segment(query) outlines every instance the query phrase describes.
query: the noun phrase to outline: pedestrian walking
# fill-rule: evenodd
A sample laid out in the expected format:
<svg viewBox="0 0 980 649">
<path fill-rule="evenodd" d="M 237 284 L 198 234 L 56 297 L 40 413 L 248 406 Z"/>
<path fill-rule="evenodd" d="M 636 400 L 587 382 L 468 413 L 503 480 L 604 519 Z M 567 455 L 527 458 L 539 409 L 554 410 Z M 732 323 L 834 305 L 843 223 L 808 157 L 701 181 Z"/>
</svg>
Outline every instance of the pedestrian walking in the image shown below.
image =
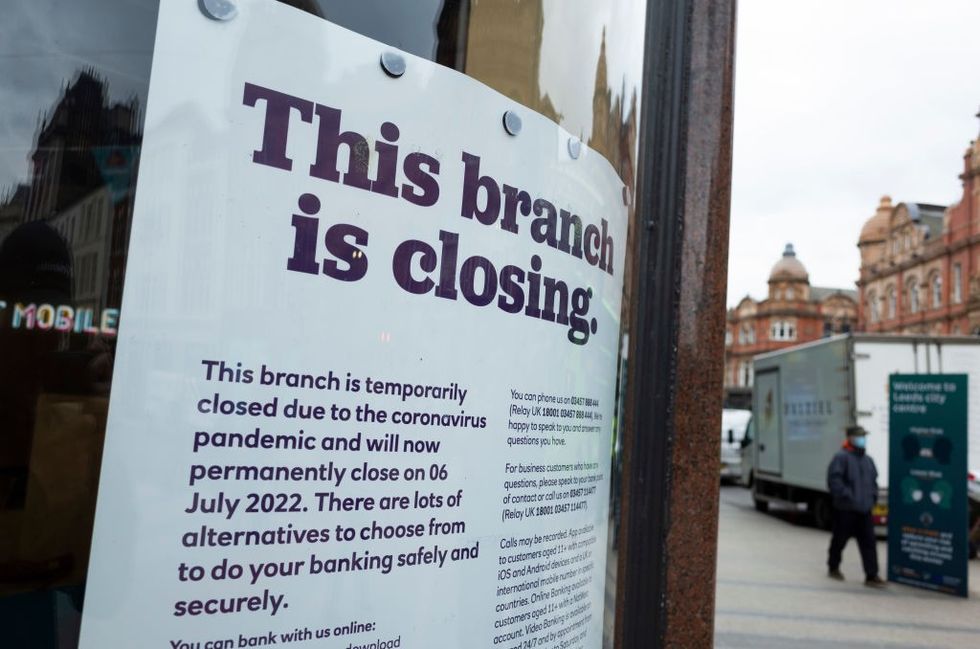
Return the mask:
<svg viewBox="0 0 980 649">
<path fill-rule="evenodd" d="M 842 552 L 848 540 L 853 537 L 858 544 L 865 574 L 865 585 L 880 588 L 886 585 L 879 575 L 876 541 L 871 511 L 877 501 L 878 492 L 876 467 L 872 459 L 866 452 L 867 431 L 859 426 L 849 426 L 846 430 L 846 439 L 840 451 L 835 454 L 828 468 L 827 481 L 833 504 L 833 516 L 832 535 L 828 558 L 829 576 L 834 579 L 845 580 L 840 568 Z"/>
</svg>

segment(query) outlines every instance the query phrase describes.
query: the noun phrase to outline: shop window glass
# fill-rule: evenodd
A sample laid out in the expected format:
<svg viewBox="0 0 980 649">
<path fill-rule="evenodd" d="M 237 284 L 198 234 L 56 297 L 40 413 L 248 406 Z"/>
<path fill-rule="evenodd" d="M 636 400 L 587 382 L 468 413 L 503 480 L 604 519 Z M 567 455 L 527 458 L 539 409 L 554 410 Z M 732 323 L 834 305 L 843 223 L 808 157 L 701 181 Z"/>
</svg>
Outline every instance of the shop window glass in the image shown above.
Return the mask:
<svg viewBox="0 0 980 649">
<path fill-rule="evenodd" d="M 6 5 L 0 29 L 0 101 L 5 116 L 0 126 L 0 473 L 0 646 L 70 649 L 75 646 L 81 615 L 94 509 L 128 256 L 158 4 L 156 0 L 89 0 L 74 2 L 35 0 Z M 586 8 L 543 3 L 490 2 L 290 0 L 287 4 L 472 76 L 585 138 L 589 146 L 607 159 L 631 191 L 635 184 L 641 74 L 627 54 L 643 51 L 643 2 L 595 3 Z M 612 512 L 619 512 L 618 473 L 621 466 L 622 428 L 614 429 Z M 554 26 L 573 24 L 595 36 L 595 47 L 582 48 Z M 221 231 L 202 222 L 200 238 L 211 242 Z M 623 398 L 626 361 L 617 382 L 617 399 Z M 753 329 L 740 330 L 739 341 L 755 342 Z M 585 58 L 589 83 L 567 71 L 582 69 Z M 153 293 L 164 294 L 168 278 L 158 278 Z M 514 47 L 502 52 L 498 42 L 506 35 Z M 61 332 L 52 324 L 59 316 L 70 325 Z M 618 520 L 610 524 L 614 547 Z M 616 560 L 610 554 L 610 574 L 615 575 Z"/>
</svg>

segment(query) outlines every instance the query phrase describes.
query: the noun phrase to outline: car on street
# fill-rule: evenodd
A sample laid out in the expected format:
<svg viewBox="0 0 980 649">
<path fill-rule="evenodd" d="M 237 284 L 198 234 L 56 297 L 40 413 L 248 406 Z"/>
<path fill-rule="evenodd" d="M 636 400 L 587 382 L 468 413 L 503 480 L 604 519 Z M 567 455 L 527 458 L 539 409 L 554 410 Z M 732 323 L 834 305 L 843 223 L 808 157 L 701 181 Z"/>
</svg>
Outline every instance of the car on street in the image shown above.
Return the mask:
<svg viewBox="0 0 980 649">
<path fill-rule="evenodd" d="M 744 445 L 743 441 L 746 437 L 746 433 L 752 413 L 748 410 L 732 409 L 724 409 L 722 415 L 721 446 L 721 480 L 731 482 L 742 482 L 742 449 Z"/>
</svg>

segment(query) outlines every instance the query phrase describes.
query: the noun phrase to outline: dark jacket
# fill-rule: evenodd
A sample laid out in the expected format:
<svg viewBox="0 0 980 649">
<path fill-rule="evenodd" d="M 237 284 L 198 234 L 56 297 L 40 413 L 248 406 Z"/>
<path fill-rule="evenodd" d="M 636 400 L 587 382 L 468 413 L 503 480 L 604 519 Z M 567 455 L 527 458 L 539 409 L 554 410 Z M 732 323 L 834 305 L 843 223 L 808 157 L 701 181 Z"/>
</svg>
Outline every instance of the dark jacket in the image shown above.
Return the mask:
<svg viewBox="0 0 980 649">
<path fill-rule="evenodd" d="M 836 453 L 828 468 L 827 482 L 835 509 L 868 513 L 876 503 L 878 494 L 877 479 L 877 471 L 872 459 L 861 450 L 847 446 Z"/>
</svg>

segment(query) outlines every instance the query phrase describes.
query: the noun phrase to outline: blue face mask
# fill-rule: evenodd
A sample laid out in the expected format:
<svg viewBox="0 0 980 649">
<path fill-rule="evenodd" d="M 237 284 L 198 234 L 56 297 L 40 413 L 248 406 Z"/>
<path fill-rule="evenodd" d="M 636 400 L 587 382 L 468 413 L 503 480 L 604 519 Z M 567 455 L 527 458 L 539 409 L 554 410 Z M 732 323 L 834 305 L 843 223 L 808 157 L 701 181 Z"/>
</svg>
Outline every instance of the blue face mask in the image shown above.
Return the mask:
<svg viewBox="0 0 980 649">
<path fill-rule="evenodd" d="M 859 449 L 866 449 L 866 436 L 855 436 L 850 438 L 850 440 L 853 446 Z"/>
</svg>

